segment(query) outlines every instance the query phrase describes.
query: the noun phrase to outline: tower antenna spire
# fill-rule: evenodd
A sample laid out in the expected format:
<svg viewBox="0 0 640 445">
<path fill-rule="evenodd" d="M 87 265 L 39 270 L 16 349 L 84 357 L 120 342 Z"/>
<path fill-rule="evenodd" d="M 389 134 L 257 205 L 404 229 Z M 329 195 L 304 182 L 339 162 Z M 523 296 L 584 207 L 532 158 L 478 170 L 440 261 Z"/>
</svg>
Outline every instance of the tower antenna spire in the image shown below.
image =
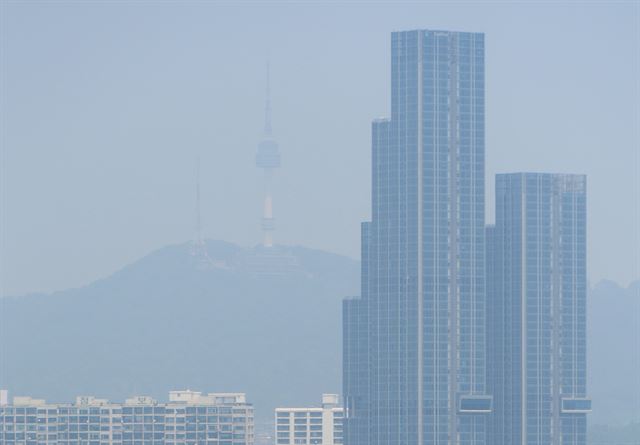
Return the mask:
<svg viewBox="0 0 640 445">
<path fill-rule="evenodd" d="M 272 135 L 271 119 L 270 74 L 270 64 L 267 60 L 266 67 L 266 90 L 265 121 L 264 134 L 262 140 L 259 144 L 256 156 L 256 166 L 264 171 L 264 199 L 262 225 L 263 237 L 263 247 L 273 247 L 273 232 L 275 229 L 275 221 L 273 215 L 272 193 L 271 186 L 273 171 L 280 166 L 280 155 L 278 149 L 278 145 Z"/>
<path fill-rule="evenodd" d="M 270 76 L 270 63 L 267 59 L 266 66 L 266 88 L 265 119 L 265 124 L 264 131 L 265 135 L 272 135 L 271 114 L 271 99 Z"/>
</svg>

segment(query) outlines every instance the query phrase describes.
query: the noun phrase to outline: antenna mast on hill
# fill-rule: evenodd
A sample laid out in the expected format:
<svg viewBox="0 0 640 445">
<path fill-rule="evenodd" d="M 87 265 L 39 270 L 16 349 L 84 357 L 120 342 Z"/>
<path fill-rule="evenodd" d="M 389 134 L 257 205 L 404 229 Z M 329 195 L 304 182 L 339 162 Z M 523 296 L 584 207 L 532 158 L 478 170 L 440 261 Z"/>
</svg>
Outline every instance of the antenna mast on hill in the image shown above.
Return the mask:
<svg viewBox="0 0 640 445">
<path fill-rule="evenodd" d="M 200 184 L 200 159 L 198 155 L 196 158 L 196 167 L 195 190 L 196 194 L 195 205 L 195 238 L 192 243 L 191 250 L 191 255 L 197 258 L 200 267 L 204 267 L 211 262 L 202 235 L 201 207 Z"/>
<path fill-rule="evenodd" d="M 200 160 L 199 155 L 196 159 L 196 235 L 195 244 L 201 246 L 203 245 L 201 219 L 201 213 L 200 190 Z"/>
<path fill-rule="evenodd" d="M 209 254 L 202 232 L 201 198 L 200 183 L 200 157 L 197 155 L 196 160 L 195 191 L 196 195 L 195 204 L 195 238 L 192 244 L 191 251 L 191 255 L 196 257 L 198 269 L 227 268 L 225 262 L 220 260 L 214 261 Z"/>
</svg>

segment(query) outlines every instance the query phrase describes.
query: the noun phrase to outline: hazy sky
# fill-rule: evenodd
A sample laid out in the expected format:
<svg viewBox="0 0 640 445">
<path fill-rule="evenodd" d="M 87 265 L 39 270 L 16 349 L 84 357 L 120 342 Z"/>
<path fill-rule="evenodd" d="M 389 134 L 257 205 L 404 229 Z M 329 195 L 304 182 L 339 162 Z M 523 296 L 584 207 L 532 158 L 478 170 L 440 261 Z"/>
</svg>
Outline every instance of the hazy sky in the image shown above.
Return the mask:
<svg viewBox="0 0 640 445">
<path fill-rule="evenodd" d="M 274 199 L 278 243 L 299 244 L 359 257 L 359 223 L 370 216 L 370 120 L 389 114 L 390 31 L 421 28 L 486 32 L 487 164 L 487 221 L 493 221 L 493 175 L 498 172 L 537 171 L 584 173 L 588 174 L 589 232 L 589 277 L 592 282 L 607 278 L 625 284 L 640 277 L 640 62 L 640 9 L 638 2 L 546 2 L 382 3 L 378 2 L 242 3 L 131 1 L 95 2 L 2 2 L 1 290 L 4 296 L 78 286 L 107 275 L 160 246 L 193 239 L 195 222 L 195 157 L 201 157 L 204 236 L 250 245 L 260 242 L 261 176 L 253 161 L 263 125 L 265 61 L 271 59 L 275 134 L 280 144 L 282 167 L 275 176 Z"/>
</svg>

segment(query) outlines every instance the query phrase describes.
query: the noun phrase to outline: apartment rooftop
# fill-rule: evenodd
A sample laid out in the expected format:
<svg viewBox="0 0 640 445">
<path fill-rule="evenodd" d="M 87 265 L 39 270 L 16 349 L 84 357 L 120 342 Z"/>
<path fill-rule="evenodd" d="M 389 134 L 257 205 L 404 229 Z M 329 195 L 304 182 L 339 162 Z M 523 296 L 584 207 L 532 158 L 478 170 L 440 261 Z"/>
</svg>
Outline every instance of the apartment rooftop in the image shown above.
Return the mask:
<svg viewBox="0 0 640 445">
<path fill-rule="evenodd" d="M 44 399 L 35 398 L 30 396 L 16 396 L 12 398 L 12 406 L 24 407 L 61 405 L 88 406 L 92 407 L 110 405 L 145 406 L 165 404 L 149 396 L 134 396 L 126 399 L 123 403 L 117 402 L 112 402 L 107 399 L 84 395 L 86 396 L 77 396 L 74 403 L 64 403 L 48 402 Z M 203 393 L 199 391 L 185 390 L 174 390 L 169 392 L 169 399 L 168 404 L 201 405 L 235 405 L 248 404 L 245 393 Z M 8 397 L 5 396 L 3 405 L 9 405 L 8 401 Z"/>
</svg>

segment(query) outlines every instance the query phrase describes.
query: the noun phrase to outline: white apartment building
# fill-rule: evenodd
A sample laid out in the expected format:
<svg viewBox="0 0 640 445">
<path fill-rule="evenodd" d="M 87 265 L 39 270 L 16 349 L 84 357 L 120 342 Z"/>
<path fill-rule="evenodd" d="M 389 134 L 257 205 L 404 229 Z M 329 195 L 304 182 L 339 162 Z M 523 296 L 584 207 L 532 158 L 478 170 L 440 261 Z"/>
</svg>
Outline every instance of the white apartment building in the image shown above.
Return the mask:
<svg viewBox="0 0 640 445">
<path fill-rule="evenodd" d="M 77 397 L 75 404 L 55 404 L 29 397 L 13 397 L 13 403 L 0 406 L 0 444 L 5 445 L 254 445 L 254 410 L 243 393 L 215 393 L 205 394 L 187 390 L 169 392 L 169 403 L 160 403 L 150 397 L 143 396 L 132 397 L 123 403 L 115 403 L 89 396 Z"/>
<path fill-rule="evenodd" d="M 323 394 L 321 407 L 279 408 L 275 409 L 275 445 L 326 445 L 343 444 L 343 409 L 339 404 L 339 396 L 335 394 Z"/>
</svg>

